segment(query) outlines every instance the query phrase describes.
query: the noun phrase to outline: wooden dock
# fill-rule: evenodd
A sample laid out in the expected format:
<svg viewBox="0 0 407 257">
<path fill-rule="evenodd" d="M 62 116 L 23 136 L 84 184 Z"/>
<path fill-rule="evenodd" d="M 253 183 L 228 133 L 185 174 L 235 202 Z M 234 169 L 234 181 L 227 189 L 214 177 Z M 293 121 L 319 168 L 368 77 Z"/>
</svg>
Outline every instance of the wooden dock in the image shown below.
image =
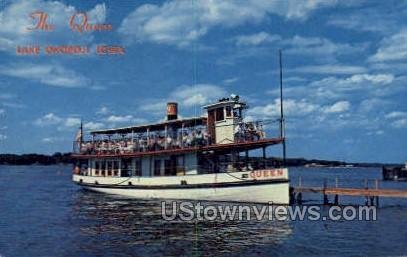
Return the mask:
<svg viewBox="0 0 407 257">
<path fill-rule="evenodd" d="M 301 178 L 300 178 L 298 187 L 290 187 L 290 199 L 291 203 L 302 204 L 303 201 L 302 196 L 303 193 L 312 193 L 321 194 L 323 197 L 323 204 L 331 204 L 338 205 L 339 203 L 339 196 L 354 196 L 365 197 L 365 205 L 374 205 L 379 206 L 379 197 L 407 198 L 407 190 L 397 189 L 387 189 L 379 188 L 379 180 L 375 180 L 375 188 L 368 188 L 368 182 L 369 181 L 365 180 L 365 188 L 353 188 L 339 187 L 338 179 L 335 180 L 335 187 L 328 187 L 325 179 L 323 187 L 305 187 L 301 185 Z M 334 201 L 330 203 L 328 197 L 329 195 L 334 196 Z"/>
<path fill-rule="evenodd" d="M 340 188 L 332 187 L 334 188 L 312 187 L 294 187 L 293 190 L 294 193 L 318 193 L 328 195 L 335 195 L 360 196 L 377 197 L 375 196 L 384 197 L 390 197 L 407 198 L 407 190 L 383 189 L 370 189 L 348 188 Z"/>
</svg>

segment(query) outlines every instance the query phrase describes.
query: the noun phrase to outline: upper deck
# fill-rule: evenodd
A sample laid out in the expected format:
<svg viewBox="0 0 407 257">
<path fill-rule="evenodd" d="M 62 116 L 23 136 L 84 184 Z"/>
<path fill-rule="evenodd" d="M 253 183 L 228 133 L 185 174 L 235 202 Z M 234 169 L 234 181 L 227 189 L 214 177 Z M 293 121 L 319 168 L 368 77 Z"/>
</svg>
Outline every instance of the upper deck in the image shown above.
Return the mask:
<svg viewBox="0 0 407 257">
<path fill-rule="evenodd" d="M 169 103 L 167 110 L 168 119 L 162 122 L 118 128 L 92 131 L 84 137 L 82 131 L 78 140 L 74 142 L 74 156 L 80 158 L 125 156 L 132 157 L 151 155 L 172 155 L 196 151 L 201 152 L 208 152 L 225 153 L 233 151 L 242 151 L 255 149 L 281 143 L 285 140 L 280 132 L 280 127 L 271 125 L 278 125 L 277 121 L 243 121 L 243 109 L 247 108 L 246 104 L 238 99 L 222 99 L 217 103 L 206 106 L 207 116 L 178 119 L 178 106 L 174 103 Z M 266 138 L 265 125 L 274 136 Z"/>
</svg>

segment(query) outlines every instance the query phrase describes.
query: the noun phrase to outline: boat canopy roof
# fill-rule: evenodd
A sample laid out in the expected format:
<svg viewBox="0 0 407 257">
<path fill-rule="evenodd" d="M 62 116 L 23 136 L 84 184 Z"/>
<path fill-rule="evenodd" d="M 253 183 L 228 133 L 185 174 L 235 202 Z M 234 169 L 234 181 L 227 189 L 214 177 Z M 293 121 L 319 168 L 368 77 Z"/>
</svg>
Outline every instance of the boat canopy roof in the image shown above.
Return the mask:
<svg viewBox="0 0 407 257">
<path fill-rule="evenodd" d="M 100 130 L 94 130 L 89 133 L 93 135 L 100 134 L 104 134 L 109 135 L 116 134 L 139 133 L 147 132 L 147 128 L 150 132 L 155 131 L 160 131 L 165 130 L 166 125 L 167 126 L 174 129 L 178 129 L 184 127 L 192 127 L 206 124 L 207 117 L 191 117 L 193 118 L 188 118 L 172 120 L 167 120 L 160 123 L 156 123 L 125 127 L 119 128 Z"/>
</svg>

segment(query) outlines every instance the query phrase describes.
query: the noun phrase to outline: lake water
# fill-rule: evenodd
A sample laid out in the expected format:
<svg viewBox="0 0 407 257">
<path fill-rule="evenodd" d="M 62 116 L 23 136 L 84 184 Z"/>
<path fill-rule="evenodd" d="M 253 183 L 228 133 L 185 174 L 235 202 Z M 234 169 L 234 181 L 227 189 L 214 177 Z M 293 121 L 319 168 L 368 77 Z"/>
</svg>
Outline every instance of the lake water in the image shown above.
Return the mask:
<svg viewBox="0 0 407 257">
<path fill-rule="evenodd" d="M 380 198 L 380 208 L 377 213 L 378 221 L 277 221 L 273 220 L 253 221 L 164 221 L 161 217 L 160 201 L 150 201 L 132 200 L 94 193 L 82 190 L 71 182 L 71 166 L 0 166 L 0 257 L 23 256 L 214 256 L 402 256 L 407 256 L 407 200 Z M 368 169 L 354 168 L 349 169 L 291 168 L 290 175 L 293 185 L 297 184 L 300 176 L 303 185 L 321 186 L 325 177 L 332 186 L 337 178 L 340 186 L 364 187 L 364 179 L 369 179 L 372 187 L 374 179 L 381 179 L 381 171 L 377 169 Z M 407 183 L 387 182 L 380 181 L 380 188 L 407 188 Z M 304 195 L 307 204 L 321 203 L 321 196 Z M 340 203 L 364 203 L 362 198 L 340 198 Z"/>
</svg>

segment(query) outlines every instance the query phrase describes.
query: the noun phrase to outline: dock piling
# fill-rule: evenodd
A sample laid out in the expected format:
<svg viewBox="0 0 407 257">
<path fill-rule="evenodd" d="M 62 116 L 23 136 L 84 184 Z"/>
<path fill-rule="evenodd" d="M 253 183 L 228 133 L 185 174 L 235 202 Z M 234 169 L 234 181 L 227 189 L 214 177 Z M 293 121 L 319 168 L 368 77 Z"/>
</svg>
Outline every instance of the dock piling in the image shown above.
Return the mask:
<svg viewBox="0 0 407 257">
<path fill-rule="evenodd" d="M 375 179 L 375 187 L 377 191 L 379 188 L 379 180 L 377 179 Z M 376 202 L 376 207 L 379 207 L 379 198 L 378 194 L 375 198 Z"/>
<path fill-rule="evenodd" d="M 368 179 L 365 179 L 364 182 L 365 185 L 364 186 L 365 190 L 368 190 Z M 369 206 L 369 198 L 366 194 L 365 199 L 365 205 L 368 206 Z"/>
<path fill-rule="evenodd" d="M 334 205 L 339 205 L 339 197 L 337 193 L 334 198 Z"/>
<path fill-rule="evenodd" d="M 328 205 L 329 203 L 328 197 L 326 193 L 327 184 L 327 180 L 325 179 L 324 178 L 323 189 L 323 203 L 324 205 Z"/>
</svg>

